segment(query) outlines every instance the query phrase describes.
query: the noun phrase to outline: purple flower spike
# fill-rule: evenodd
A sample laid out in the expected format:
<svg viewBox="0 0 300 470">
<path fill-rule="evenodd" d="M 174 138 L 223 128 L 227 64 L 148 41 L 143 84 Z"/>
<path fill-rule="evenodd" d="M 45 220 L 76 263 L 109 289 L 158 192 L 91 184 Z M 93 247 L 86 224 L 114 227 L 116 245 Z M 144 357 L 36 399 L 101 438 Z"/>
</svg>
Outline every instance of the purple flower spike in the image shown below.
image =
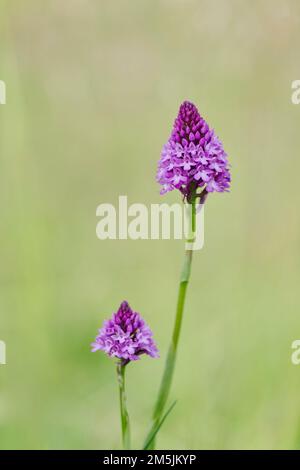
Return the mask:
<svg viewBox="0 0 300 470">
<path fill-rule="evenodd" d="M 124 365 L 131 361 L 138 360 L 142 354 L 146 354 L 154 358 L 159 357 L 157 348 L 152 337 L 152 332 L 139 313 L 133 312 L 127 302 L 123 300 L 117 312 L 112 315 L 111 319 L 104 322 L 103 326 L 99 331 L 98 335 L 92 345 L 92 352 L 103 350 L 108 356 L 120 358 Z"/>
<path fill-rule="evenodd" d="M 230 186 L 230 175 L 227 155 L 224 150 L 221 142 L 199 113 L 195 105 L 186 100 L 180 107 L 178 115 L 174 123 L 173 130 L 168 141 L 163 147 L 160 160 L 158 165 L 157 180 L 162 186 L 161 195 L 174 189 L 179 189 L 187 198 L 192 188 L 199 187 L 206 190 L 206 192 L 221 192 L 228 191 Z"/>
</svg>

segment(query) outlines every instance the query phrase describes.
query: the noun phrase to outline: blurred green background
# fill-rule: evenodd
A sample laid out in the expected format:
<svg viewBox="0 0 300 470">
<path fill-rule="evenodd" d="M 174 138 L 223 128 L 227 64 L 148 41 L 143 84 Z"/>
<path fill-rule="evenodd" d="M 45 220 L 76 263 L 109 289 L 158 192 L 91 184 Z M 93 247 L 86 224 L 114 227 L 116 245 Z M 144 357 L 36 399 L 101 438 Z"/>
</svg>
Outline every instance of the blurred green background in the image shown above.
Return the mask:
<svg viewBox="0 0 300 470">
<path fill-rule="evenodd" d="M 184 247 L 181 241 L 101 241 L 96 238 L 96 207 L 103 202 L 117 203 L 119 194 L 126 194 L 130 203 L 179 202 L 179 195 L 174 192 L 161 198 L 154 174 L 162 145 L 167 139 L 179 106 L 184 99 L 192 100 L 220 136 L 231 159 L 233 180 L 231 194 L 209 196 L 205 216 L 205 248 L 195 256 L 171 398 L 179 402 L 164 425 L 158 441 L 159 448 L 180 449 L 223 448 L 300 448 L 300 366 L 291 365 L 291 341 L 300 338 L 300 305 L 299 136 L 300 106 L 291 104 L 291 82 L 299 77 L 300 6 L 297 0 L 278 1 L 140 0 L 0 1 L 0 79 L 7 83 L 7 104 L 0 107 L 0 159 L 1 255 L 0 338 L 7 344 L 7 365 L 0 367 L 0 448 L 69 449 L 120 448 L 120 437 L 117 389 L 114 364 L 103 353 L 91 354 L 89 346 L 104 318 L 110 316 L 123 298 L 139 310 L 153 329 L 161 354 L 161 360 L 144 359 L 128 368 L 128 403 L 132 421 L 134 447 L 139 447 L 147 430 L 169 340 L 176 301 L 177 287 Z"/>
</svg>

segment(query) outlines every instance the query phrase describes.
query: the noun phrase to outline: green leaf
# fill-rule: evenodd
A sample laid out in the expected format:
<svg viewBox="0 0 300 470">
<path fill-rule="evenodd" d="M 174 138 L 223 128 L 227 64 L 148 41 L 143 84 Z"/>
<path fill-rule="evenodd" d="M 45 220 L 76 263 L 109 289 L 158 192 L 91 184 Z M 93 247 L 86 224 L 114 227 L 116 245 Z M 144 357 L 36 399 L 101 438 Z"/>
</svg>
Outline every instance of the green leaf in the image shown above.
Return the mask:
<svg viewBox="0 0 300 470">
<path fill-rule="evenodd" d="M 144 446 L 143 450 L 147 450 L 161 427 L 167 417 L 171 412 L 175 406 L 177 402 L 178 401 L 174 401 L 163 416 L 159 423 L 158 424 L 152 431 L 149 435 L 147 440 Z"/>
</svg>

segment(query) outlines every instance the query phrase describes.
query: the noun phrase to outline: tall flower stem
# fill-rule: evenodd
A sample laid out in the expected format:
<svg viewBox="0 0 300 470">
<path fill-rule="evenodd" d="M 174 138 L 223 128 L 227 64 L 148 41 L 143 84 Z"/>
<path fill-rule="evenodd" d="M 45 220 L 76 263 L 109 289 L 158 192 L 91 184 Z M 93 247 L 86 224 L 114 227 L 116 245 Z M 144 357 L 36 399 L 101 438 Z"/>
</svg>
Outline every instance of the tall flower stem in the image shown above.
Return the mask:
<svg viewBox="0 0 300 470">
<path fill-rule="evenodd" d="M 123 449 L 130 449 L 130 432 L 129 417 L 127 409 L 126 401 L 125 386 L 125 365 L 118 363 L 117 366 L 117 372 L 119 388 L 120 408 L 121 424 Z"/>
<path fill-rule="evenodd" d="M 155 431 L 159 426 L 163 416 L 165 406 L 168 399 L 173 377 L 176 360 L 177 350 L 181 328 L 187 289 L 190 277 L 193 251 L 191 244 L 185 251 L 184 260 L 180 278 L 175 319 L 171 341 L 168 352 L 163 375 L 159 391 L 152 418 L 152 425 L 145 442 L 149 442 L 149 436 L 155 435 Z M 194 191 L 190 201 L 190 209 L 188 213 L 189 218 L 188 222 L 189 226 L 189 234 L 187 240 L 190 244 L 194 241 L 196 229 L 196 191 Z M 153 449 L 155 446 L 155 439 L 154 437 L 147 447 Z"/>
</svg>

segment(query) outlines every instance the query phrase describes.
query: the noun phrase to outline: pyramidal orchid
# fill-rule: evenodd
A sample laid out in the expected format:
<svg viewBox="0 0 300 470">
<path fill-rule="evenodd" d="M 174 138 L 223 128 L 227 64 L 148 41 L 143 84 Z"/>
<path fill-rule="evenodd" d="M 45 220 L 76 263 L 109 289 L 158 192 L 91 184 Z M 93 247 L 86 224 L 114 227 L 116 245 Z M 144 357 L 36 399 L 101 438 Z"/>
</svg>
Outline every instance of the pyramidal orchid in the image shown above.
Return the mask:
<svg viewBox="0 0 300 470">
<path fill-rule="evenodd" d="M 206 192 L 221 192 L 228 191 L 230 184 L 230 174 L 228 164 L 227 156 L 220 141 L 212 128 L 211 130 L 202 116 L 199 113 L 195 105 L 186 100 L 180 107 L 178 115 L 175 121 L 171 135 L 168 141 L 163 147 L 158 166 L 157 177 L 157 181 L 162 185 L 161 194 L 163 194 L 174 189 L 179 189 L 187 198 L 191 194 L 191 190 L 197 188 L 205 188 Z"/>
<path fill-rule="evenodd" d="M 170 344 L 163 375 L 152 419 L 152 424 L 144 445 L 145 449 L 155 448 L 155 437 L 164 417 L 165 407 L 169 396 L 175 365 L 187 288 L 190 278 L 193 248 L 193 242 L 195 241 L 197 200 L 203 205 L 209 193 L 218 192 L 224 192 L 229 190 L 231 178 L 227 156 L 219 139 L 201 115 L 193 103 L 186 101 L 180 107 L 178 115 L 175 120 L 172 132 L 167 142 L 163 147 L 158 165 L 157 180 L 162 187 L 161 194 L 178 189 L 190 206 L 189 214 L 190 234 L 187 241 L 192 242 L 185 251 L 184 261 L 180 280 L 175 320 Z"/>
<path fill-rule="evenodd" d="M 125 389 L 125 366 L 131 362 L 138 360 L 145 354 L 153 358 L 158 357 L 158 351 L 152 336 L 152 332 L 139 313 L 133 311 L 127 302 L 123 301 L 115 314 L 114 312 L 110 319 L 105 321 L 94 342 L 91 344 L 92 352 L 100 350 L 104 352 L 109 356 L 117 358 L 117 371 L 119 388 L 122 438 L 124 448 L 130 448 L 130 432 L 129 417 L 127 409 Z"/>
</svg>

